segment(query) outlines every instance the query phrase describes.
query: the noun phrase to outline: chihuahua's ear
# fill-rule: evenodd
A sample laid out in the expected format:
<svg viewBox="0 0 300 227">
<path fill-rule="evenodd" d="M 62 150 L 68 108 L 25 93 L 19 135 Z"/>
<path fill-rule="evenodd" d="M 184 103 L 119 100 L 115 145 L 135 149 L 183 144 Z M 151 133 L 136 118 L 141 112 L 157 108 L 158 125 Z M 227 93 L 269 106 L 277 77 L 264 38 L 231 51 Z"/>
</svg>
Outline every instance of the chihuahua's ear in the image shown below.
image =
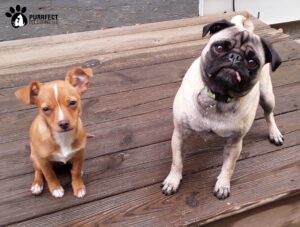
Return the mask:
<svg viewBox="0 0 300 227">
<path fill-rule="evenodd" d="M 271 68 L 273 72 L 279 67 L 282 62 L 281 58 L 280 57 L 276 51 L 271 44 L 266 41 L 267 40 L 261 39 L 264 50 L 265 56 L 265 63 L 269 63 L 271 64 Z"/>
<path fill-rule="evenodd" d="M 93 77 L 93 70 L 90 68 L 74 67 L 68 71 L 65 80 L 68 82 L 78 90 L 80 94 L 83 94 L 87 89 L 89 84 L 89 80 Z"/>
<path fill-rule="evenodd" d="M 15 92 L 16 97 L 21 101 L 27 105 L 33 104 L 37 104 L 37 97 L 39 93 L 41 87 L 41 83 L 37 81 L 32 81 L 29 85 L 23 88 L 22 88 Z"/>
<path fill-rule="evenodd" d="M 226 20 L 220 20 L 215 22 L 214 22 L 210 24 L 205 25 L 203 28 L 202 37 L 205 37 L 208 33 L 208 32 L 212 35 L 226 28 L 233 26 L 235 26 L 236 25 Z"/>
</svg>

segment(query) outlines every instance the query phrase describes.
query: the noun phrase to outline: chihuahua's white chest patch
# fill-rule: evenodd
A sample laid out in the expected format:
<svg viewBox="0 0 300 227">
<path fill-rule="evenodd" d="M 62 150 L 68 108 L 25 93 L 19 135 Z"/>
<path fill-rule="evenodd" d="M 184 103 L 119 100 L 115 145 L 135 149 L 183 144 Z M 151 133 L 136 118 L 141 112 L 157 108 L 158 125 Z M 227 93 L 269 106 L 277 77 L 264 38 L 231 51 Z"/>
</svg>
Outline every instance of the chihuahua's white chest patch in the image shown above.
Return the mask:
<svg viewBox="0 0 300 227">
<path fill-rule="evenodd" d="M 53 132 L 53 136 L 55 140 L 55 142 L 59 145 L 60 149 L 60 150 L 53 153 L 52 154 L 52 161 L 62 162 L 65 163 L 71 159 L 75 153 L 75 152 L 79 150 L 80 149 L 72 149 L 72 144 L 74 140 L 73 137 L 73 130 L 71 131 L 61 133 Z"/>
</svg>

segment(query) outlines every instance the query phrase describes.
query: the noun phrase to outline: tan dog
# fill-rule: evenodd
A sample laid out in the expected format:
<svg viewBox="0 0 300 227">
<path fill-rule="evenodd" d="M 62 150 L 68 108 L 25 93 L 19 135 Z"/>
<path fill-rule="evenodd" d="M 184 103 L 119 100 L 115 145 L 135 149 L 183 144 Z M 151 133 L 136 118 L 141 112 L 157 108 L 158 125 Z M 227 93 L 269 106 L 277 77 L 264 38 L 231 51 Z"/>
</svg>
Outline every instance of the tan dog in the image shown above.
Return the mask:
<svg viewBox="0 0 300 227">
<path fill-rule="evenodd" d="M 30 136 L 31 158 L 35 172 L 35 176 L 31 188 L 31 192 L 36 195 L 42 192 L 44 184 L 43 177 L 45 177 L 51 193 L 54 197 L 63 197 L 64 191 L 58 180 L 52 167 L 53 161 L 66 163 L 70 161 L 72 165 L 71 175 L 73 192 L 76 197 L 81 198 L 86 194 L 86 189 L 82 177 L 82 171 L 85 154 L 85 149 L 87 138 L 87 134 L 82 124 L 80 117 L 82 110 L 80 96 L 87 90 L 89 81 L 93 74 L 92 69 L 88 68 L 74 67 L 68 72 L 64 81 L 59 80 L 46 83 L 43 84 L 37 81 L 32 81 L 28 86 L 18 90 L 15 94 L 17 98 L 27 105 L 36 105 L 38 108 L 38 113 L 31 126 L 30 131 Z"/>
<path fill-rule="evenodd" d="M 204 26 L 203 31 L 203 36 L 209 33 L 212 35 L 208 43 L 203 50 L 200 57 L 195 60 L 187 71 L 175 98 L 173 106 L 174 128 L 171 145 L 173 160 L 170 172 L 162 184 L 162 190 L 164 194 L 169 195 L 176 192 L 182 178 L 182 148 L 185 140 L 191 133 L 197 133 L 205 140 L 217 136 L 226 138 L 226 143 L 224 147 L 223 165 L 214 188 L 214 195 L 220 199 L 226 199 L 230 194 L 230 182 L 236 162 L 240 155 L 243 139 L 251 127 L 254 120 L 258 104 L 262 105 L 269 130 L 269 137 L 271 142 L 277 145 L 283 145 L 283 137 L 275 122 L 273 111 L 275 102 L 270 75 L 270 67 L 274 72 L 281 63 L 280 57 L 270 44 L 260 37 L 253 33 L 253 23 L 242 16 L 238 15 L 233 18 L 231 22 L 223 20 Z"/>
</svg>

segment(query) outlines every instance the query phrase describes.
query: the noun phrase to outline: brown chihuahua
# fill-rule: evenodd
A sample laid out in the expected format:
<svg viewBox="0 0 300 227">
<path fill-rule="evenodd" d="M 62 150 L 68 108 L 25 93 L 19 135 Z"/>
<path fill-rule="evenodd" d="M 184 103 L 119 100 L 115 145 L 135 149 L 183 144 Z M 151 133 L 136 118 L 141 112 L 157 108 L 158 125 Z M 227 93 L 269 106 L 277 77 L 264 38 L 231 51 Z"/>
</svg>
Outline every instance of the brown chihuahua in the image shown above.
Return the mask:
<svg viewBox="0 0 300 227">
<path fill-rule="evenodd" d="M 68 71 L 64 82 L 60 80 L 49 82 L 43 84 L 37 81 L 32 81 L 28 86 L 18 90 L 15 94 L 17 98 L 27 105 L 36 105 L 38 108 L 38 113 L 33 122 L 30 129 L 30 136 L 31 158 L 35 172 L 34 180 L 32 184 L 31 191 L 35 196 L 42 192 L 44 184 L 43 176 L 46 178 L 50 192 L 56 198 L 64 196 L 64 190 L 60 184 L 52 167 L 53 162 L 60 162 L 65 163 L 70 161 L 72 165 L 71 171 L 73 192 L 76 197 L 81 198 L 85 196 L 86 190 L 82 177 L 82 171 L 85 154 L 85 149 L 87 138 L 87 134 L 80 119 L 81 111 L 81 102 L 80 97 L 88 88 L 89 81 L 94 74 L 91 68 L 75 67 Z"/>
</svg>

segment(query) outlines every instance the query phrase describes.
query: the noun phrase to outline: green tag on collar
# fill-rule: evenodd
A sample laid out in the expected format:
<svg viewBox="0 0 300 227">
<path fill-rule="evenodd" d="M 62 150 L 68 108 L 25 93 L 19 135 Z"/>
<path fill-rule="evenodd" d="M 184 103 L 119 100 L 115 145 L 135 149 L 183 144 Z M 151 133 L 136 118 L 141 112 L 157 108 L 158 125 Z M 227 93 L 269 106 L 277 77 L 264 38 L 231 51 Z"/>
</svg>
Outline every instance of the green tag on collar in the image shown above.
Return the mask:
<svg viewBox="0 0 300 227">
<path fill-rule="evenodd" d="M 236 99 L 232 97 L 228 97 L 227 99 L 227 103 L 230 103 L 236 101 Z"/>
<path fill-rule="evenodd" d="M 212 92 L 210 92 L 212 91 L 208 89 L 207 91 L 207 95 L 211 98 L 216 100 L 216 94 Z M 232 97 L 227 97 L 226 103 L 230 103 L 236 101 L 236 98 Z"/>
<path fill-rule="evenodd" d="M 213 93 L 209 90 L 208 89 L 207 93 L 210 98 L 215 99 L 215 94 Z"/>
</svg>

